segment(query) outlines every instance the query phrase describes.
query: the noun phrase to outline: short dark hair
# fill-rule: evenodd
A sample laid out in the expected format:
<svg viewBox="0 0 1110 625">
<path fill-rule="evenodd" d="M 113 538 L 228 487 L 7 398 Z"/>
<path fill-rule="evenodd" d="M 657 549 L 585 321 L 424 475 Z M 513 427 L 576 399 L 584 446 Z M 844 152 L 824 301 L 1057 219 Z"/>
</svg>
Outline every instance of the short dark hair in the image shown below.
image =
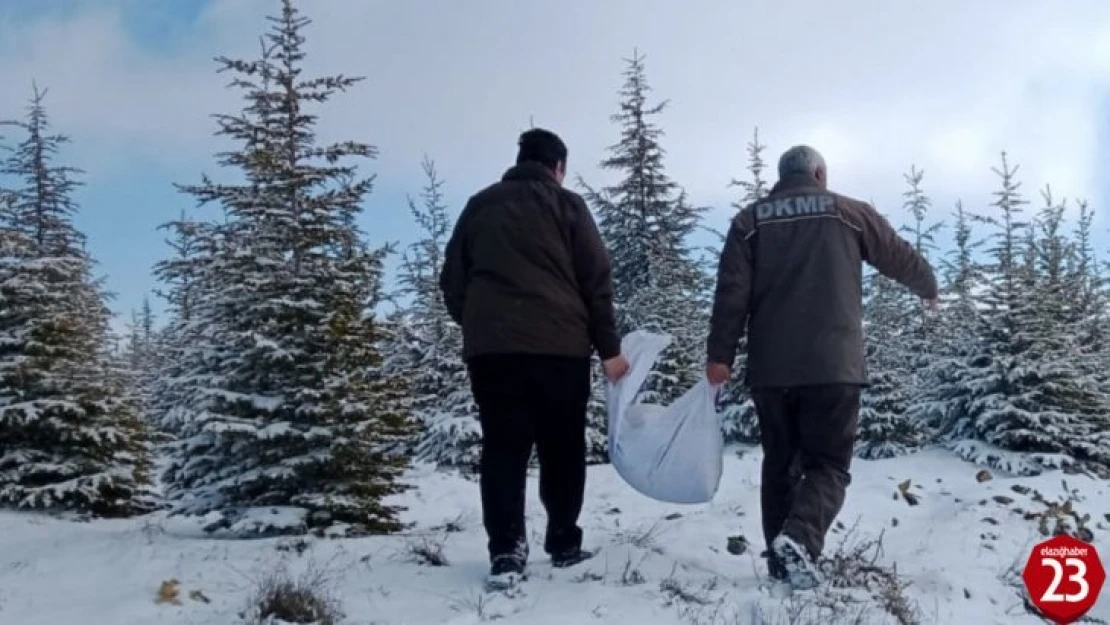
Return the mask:
<svg viewBox="0 0 1110 625">
<path fill-rule="evenodd" d="M 540 128 L 533 128 L 521 134 L 518 141 L 519 148 L 516 160 L 517 164 L 529 161 L 539 162 L 554 171 L 559 162 L 566 162 L 568 151 L 566 145 L 561 138 L 551 131 Z"/>
</svg>

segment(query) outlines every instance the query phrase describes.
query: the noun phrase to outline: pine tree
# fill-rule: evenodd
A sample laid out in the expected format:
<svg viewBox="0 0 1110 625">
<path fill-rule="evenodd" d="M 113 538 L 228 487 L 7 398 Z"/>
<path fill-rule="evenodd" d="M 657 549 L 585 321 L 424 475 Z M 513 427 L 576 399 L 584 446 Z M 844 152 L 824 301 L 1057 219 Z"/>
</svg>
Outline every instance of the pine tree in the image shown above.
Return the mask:
<svg viewBox="0 0 1110 625">
<path fill-rule="evenodd" d="M 968 458 L 1018 472 L 1034 472 L 1072 462 L 1108 464 L 1110 449 L 1105 399 L 1085 387 L 1072 362 L 1063 354 L 1060 333 L 1068 330 L 1053 321 L 1052 306 L 1044 302 L 1039 288 L 1057 289 L 1051 241 L 1035 238 L 1030 252 L 1028 232 L 1033 222 L 1022 221 L 1023 207 L 1030 203 L 1022 197 L 1016 172 L 1003 153 L 1001 168 L 994 169 L 1001 179 L 1001 189 L 995 192 L 996 215 L 981 219 L 995 227 L 994 244 L 990 251 L 993 261 L 979 305 L 978 347 L 968 358 L 963 394 L 968 398 L 947 424 L 944 432 L 953 439 L 970 438 L 956 448 Z M 1045 227 L 1044 214 L 1055 210 L 1047 207 L 1040 222 Z M 995 449 L 985 448 L 975 441 L 986 442 Z"/>
<path fill-rule="evenodd" d="M 899 455 L 917 442 L 917 432 L 905 415 L 911 398 L 908 381 L 907 355 L 899 343 L 904 337 L 903 323 L 907 321 L 899 285 L 876 272 L 869 272 L 864 287 L 864 303 L 865 351 L 870 382 L 861 395 L 856 454 L 864 458 L 883 458 Z"/>
<path fill-rule="evenodd" d="M 674 340 L 645 384 L 642 401 L 668 404 L 696 383 L 703 361 L 709 276 L 694 258 L 688 239 L 700 226 L 705 209 L 692 206 L 679 186 L 665 173 L 664 152 L 660 142 L 664 132 L 652 119 L 663 112 L 668 102 L 648 105 L 649 88 L 643 57 L 637 50 L 627 62 L 619 112 L 610 118 L 620 126 L 620 140 L 608 149 L 609 156 L 600 163 L 600 168 L 621 173 L 619 182 L 596 191 L 584 183 L 586 200 L 598 214 L 598 223 L 613 260 L 613 277 L 620 333 L 640 329 L 671 334 Z"/>
<path fill-rule="evenodd" d="M 471 394 L 466 367 L 461 359 L 462 341 L 461 330 L 450 318 L 439 291 L 438 279 L 443 263 L 445 245 L 451 233 L 451 221 L 448 217 L 442 191 L 443 181 L 439 178 L 433 162 L 426 158 L 422 166 L 428 182 L 422 192 L 420 205 L 409 199 L 410 211 L 423 233 L 423 237 L 412 245 L 404 256 L 399 276 L 400 294 L 411 299 L 405 315 L 404 335 L 400 351 L 408 356 L 404 365 L 412 377 L 412 400 L 415 413 L 422 426 L 422 431 L 415 444 L 415 457 L 441 465 L 471 470 L 477 467 L 480 451 L 481 433 L 477 418 L 477 408 Z"/>
<path fill-rule="evenodd" d="M 1110 394 L 1110 362 L 1106 357 L 1110 348 L 1105 331 L 1110 315 L 1107 297 L 1107 284 L 1102 272 L 1092 243 L 1094 212 L 1086 201 L 1078 203 L 1078 219 L 1071 243 L 1072 252 L 1068 268 L 1071 291 L 1065 295 L 1073 304 L 1069 321 L 1074 325 L 1077 348 L 1075 356 L 1079 361 L 1079 366 L 1103 394 Z"/>
<path fill-rule="evenodd" d="M 172 314 L 181 321 L 186 322 L 190 320 L 196 291 L 201 283 L 200 276 L 204 269 L 205 254 L 199 243 L 211 239 L 203 236 L 205 224 L 189 218 L 183 210 L 179 219 L 159 226 L 159 229 L 170 231 L 174 237 L 166 242 L 174 252 L 173 257 L 160 263 L 156 275 L 169 289 L 156 292 L 165 299 Z"/>
<path fill-rule="evenodd" d="M 918 447 L 928 439 L 924 425 L 909 412 L 912 400 L 924 383 L 922 372 L 927 370 L 932 347 L 928 327 L 919 302 L 901 286 L 873 270 L 868 276 L 865 293 L 865 314 L 866 344 L 870 386 L 864 390 L 861 399 L 860 422 L 856 454 L 865 458 L 885 458 L 904 454 Z M 939 223 L 927 224 L 930 200 L 921 187 L 923 172 L 913 166 L 904 177 L 909 188 L 903 193 L 904 207 L 912 219 L 901 229 L 919 253 L 928 258 L 936 250 L 935 234 L 943 225 Z"/>
<path fill-rule="evenodd" d="M 608 148 L 608 156 L 599 163 L 602 169 L 619 172 L 621 179 L 614 185 L 594 189 L 579 178 L 586 200 L 596 214 L 599 227 L 613 263 L 614 302 L 619 331 L 623 335 L 639 329 L 670 334 L 674 338 L 647 379 L 639 399 L 646 402 L 668 404 L 696 383 L 703 363 L 710 281 L 689 247 L 689 236 L 699 228 L 704 208 L 691 206 L 683 190 L 665 173 L 661 128 L 652 120 L 664 110 L 668 102 L 648 105 L 649 91 L 643 56 L 636 50 L 626 62 L 619 111 L 609 118 L 620 127 L 620 140 Z M 607 462 L 607 419 L 604 376 L 595 376 L 588 414 L 588 455 L 591 462 Z"/>
<path fill-rule="evenodd" d="M 218 134 L 237 142 L 238 148 L 220 155 L 220 165 L 238 170 L 242 182 L 218 184 L 204 176 L 200 184 L 179 187 L 201 203 L 222 207 L 225 218 L 196 229 L 191 235 L 201 257 L 183 338 L 198 341 L 207 351 L 190 360 L 185 376 L 197 381 L 188 393 L 187 414 L 166 475 L 167 488 L 178 513 L 210 516 L 209 530 L 226 530 L 231 534 L 273 535 L 308 531 L 385 532 L 400 529 L 399 509 L 384 499 L 408 488 L 399 481 L 408 459 L 389 452 L 412 431 L 404 403 L 407 381 L 385 373 L 381 349 L 386 339 L 373 312 L 381 301 L 382 263 L 390 248 L 368 249 L 355 223 L 363 197 L 372 190 L 373 178 L 361 178 L 352 159 L 375 158 L 376 148 L 353 140 L 322 146 L 315 138 L 316 115 L 307 110 L 362 80 L 343 76 L 302 77 L 304 32 L 309 23 L 288 0 L 283 1 L 280 16 L 272 17 L 259 60 L 218 59 L 222 69 L 238 75 L 231 85 L 241 90 L 247 105 L 239 115 L 217 115 Z M 275 507 L 285 507 L 286 515 L 271 514 Z"/>
<path fill-rule="evenodd" d="M 972 358 L 980 349 L 978 299 L 985 283 L 984 267 L 977 260 L 976 252 L 983 242 L 973 238 L 972 217 L 964 208 L 962 202 L 957 201 L 953 215 L 953 230 L 955 247 L 940 261 L 942 286 L 937 322 L 932 324 L 929 338 L 928 361 L 921 373 L 908 411 L 910 418 L 936 432 L 945 429 L 948 423 L 956 419 L 955 415 L 963 414 L 970 399 L 975 373 L 971 366 Z"/>
<path fill-rule="evenodd" d="M 165 436 L 175 438 L 181 433 L 190 413 L 191 393 L 196 392 L 201 382 L 190 373 L 202 370 L 209 355 L 220 347 L 213 342 L 208 327 L 194 316 L 193 311 L 202 294 L 200 290 L 207 283 L 202 278 L 206 271 L 216 271 L 216 249 L 219 239 L 215 226 L 189 218 L 183 210 L 179 219 L 164 224 L 159 228 L 172 232 L 172 238 L 166 241 L 175 255 L 157 264 L 154 270 L 155 277 L 167 288 L 155 292 L 166 301 L 168 320 L 157 333 L 159 357 L 151 387 L 151 398 L 147 411 L 148 419 Z"/>
<path fill-rule="evenodd" d="M 73 196 L 79 185 L 80 169 L 53 164 L 69 137 L 52 133 L 44 103 L 46 92 L 35 88 L 26 120 L 7 123 L 22 130 L 26 136 L 0 168 L 0 174 L 13 178 L 14 184 L 0 218 L 0 505 L 58 512 L 65 511 L 98 516 L 126 516 L 150 511 L 154 505 L 149 487 L 150 458 L 148 436 L 111 348 L 109 295 L 92 275 L 94 261 L 86 250 L 84 236 L 72 223 L 79 208 Z"/>
<path fill-rule="evenodd" d="M 1067 328 L 1076 321 L 1075 306 L 1084 286 L 1078 282 L 1082 277 L 1069 270 L 1076 251 L 1063 230 L 1066 202 L 1058 201 L 1053 197 L 1050 186 L 1041 192 L 1044 203 L 1032 228 L 1027 247 L 1027 283 L 1029 287 L 1042 289 L 1034 300 L 1037 312 L 1036 321 L 1045 334 L 1042 340 L 1051 342 L 1051 348 L 1057 351 L 1071 350 L 1080 351 L 1074 335 L 1060 335 L 1052 336 L 1050 331 Z"/>
<path fill-rule="evenodd" d="M 1034 302 L 1035 319 L 1034 334 L 1036 345 L 1046 356 L 1039 363 L 1041 404 L 1075 420 L 1074 430 L 1061 426 L 1055 444 L 1061 452 L 1082 461 L 1090 460 L 1110 466 L 1110 436 L 1102 435 L 1110 425 L 1110 405 L 1100 385 L 1101 368 L 1093 368 L 1084 333 L 1088 311 L 1082 309 L 1090 277 L 1074 269 L 1084 254 L 1063 230 L 1067 203 L 1054 199 L 1050 187 L 1041 191 L 1044 204 L 1038 215 L 1032 239 L 1033 273 L 1029 293 L 1035 293 Z M 1066 426 L 1067 421 L 1059 422 L 1050 414 L 1052 425 Z"/>
<path fill-rule="evenodd" d="M 148 298 L 144 297 L 141 308 L 132 311 L 122 355 L 132 385 L 135 389 L 142 405 L 142 411 L 144 415 L 150 402 L 151 386 L 156 373 L 158 355 L 157 334 L 154 327 L 154 316 Z"/>
<path fill-rule="evenodd" d="M 758 443 L 760 439 L 758 420 L 752 399 L 746 387 L 746 372 L 747 342 L 746 336 L 741 339 L 730 380 L 719 401 L 724 439 L 728 442 Z M 738 212 L 765 197 L 770 190 L 763 176 L 765 165 L 762 155 L 766 146 L 760 142 L 758 128 L 753 131 L 753 140 L 747 144 L 747 171 L 750 179 L 733 179 L 728 186 L 741 188 L 744 192 L 732 205 Z M 719 233 L 722 245 L 725 239 L 724 235 Z"/>
<path fill-rule="evenodd" d="M 969 354 L 969 367 L 975 376 L 968 382 L 982 390 L 971 392 L 967 403 L 948 416 L 949 421 L 943 424 L 944 433 L 951 437 L 973 437 L 987 433 L 977 422 L 984 396 L 991 397 L 1010 391 L 1006 374 L 1016 367 L 1015 357 L 1026 347 L 1031 309 L 1023 293 L 1022 234 L 1029 226 L 1021 217 L 1028 202 L 1020 193 L 1020 184 L 1015 177 L 1017 168 L 1011 168 L 1004 153 L 1001 168 L 992 169 L 1001 179 L 1001 189 L 995 192 L 996 201 L 992 205 L 998 212 L 997 216 L 974 215 L 974 220 L 995 228 L 990 249 L 991 264 L 984 268 L 984 281 L 981 291 L 975 298 L 978 310 L 976 334 L 979 339 L 976 351 Z"/>
<path fill-rule="evenodd" d="M 763 153 L 767 146 L 760 141 L 758 127 L 753 132 L 753 138 L 747 145 L 747 163 L 746 170 L 750 177 L 749 179 L 734 179 L 730 181 L 729 186 L 742 188 L 742 193 L 738 199 L 732 203 L 732 207 L 738 211 L 766 196 L 769 191 L 769 187 L 763 173 L 766 168 Z"/>
</svg>

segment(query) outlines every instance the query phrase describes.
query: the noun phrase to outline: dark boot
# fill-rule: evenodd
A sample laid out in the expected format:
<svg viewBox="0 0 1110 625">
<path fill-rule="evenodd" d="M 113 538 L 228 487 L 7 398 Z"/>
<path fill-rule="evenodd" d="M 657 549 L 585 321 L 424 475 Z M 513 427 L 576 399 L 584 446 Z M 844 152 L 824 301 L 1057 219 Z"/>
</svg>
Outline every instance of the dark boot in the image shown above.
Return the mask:
<svg viewBox="0 0 1110 625">
<path fill-rule="evenodd" d="M 800 544 L 785 534 L 780 534 L 774 541 L 772 545 L 773 554 L 778 558 L 786 572 L 787 578 L 793 588 L 797 590 L 809 590 L 817 587 L 821 583 L 822 578 L 814 557 Z"/>
<path fill-rule="evenodd" d="M 517 554 L 495 556 L 492 560 L 491 568 L 486 581 L 486 588 L 490 591 L 502 591 L 511 589 L 521 582 L 527 580 L 526 567 L 526 559 Z"/>
<path fill-rule="evenodd" d="M 775 582 L 783 582 L 788 581 L 788 573 L 781 559 L 773 551 L 765 551 L 760 555 L 767 559 L 768 577 Z"/>
<path fill-rule="evenodd" d="M 566 568 L 574 566 L 593 557 L 597 553 L 594 551 L 590 551 L 579 548 L 576 548 L 565 551 L 553 553 L 551 556 L 552 567 L 557 568 Z"/>
</svg>

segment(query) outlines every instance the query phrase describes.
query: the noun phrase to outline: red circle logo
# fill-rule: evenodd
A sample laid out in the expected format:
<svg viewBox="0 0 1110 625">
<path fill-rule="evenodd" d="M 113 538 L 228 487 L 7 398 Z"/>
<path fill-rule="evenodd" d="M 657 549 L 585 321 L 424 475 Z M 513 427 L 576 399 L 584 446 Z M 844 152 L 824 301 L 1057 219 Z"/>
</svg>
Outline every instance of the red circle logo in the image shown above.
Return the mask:
<svg viewBox="0 0 1110 625">
<path fill-rule="evenodd" d="M 1106 574 L 1096 549 L 1093 545 L 1067 535 L 1061 535 L 1035 545 L 1025 566 L 1022 576 L 1032 603 L 1046 618 L 1060 625 L 1073 623 L 1086 614 L 1096 603 L 1106 578 Z"/>
</svg>

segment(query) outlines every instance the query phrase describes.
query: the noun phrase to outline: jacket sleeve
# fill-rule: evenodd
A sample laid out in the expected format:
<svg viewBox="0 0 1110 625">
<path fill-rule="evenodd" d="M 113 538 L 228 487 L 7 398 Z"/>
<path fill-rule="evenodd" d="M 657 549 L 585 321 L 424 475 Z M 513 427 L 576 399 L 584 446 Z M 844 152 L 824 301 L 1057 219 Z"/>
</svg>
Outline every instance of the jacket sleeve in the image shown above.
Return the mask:
<svg viewBox="0 0 1110 625">
<path fill-rule="evenodd" d="M 869 204 L 861 204 L 861 231 L 863 259 L 885 276 L 901 284 L 923 299 L 932 299 L 938 297 L 938 285 L 933 269 L 925 258 L 907 241 L 900 236 L 885 217 Z"/>
<path fill-rule="evenodd" d="M 574 195 L 570 197 L 574 208 L 571 237 L 573 262 L 579 289 L 589 315 L 591 341 L 603 361 L 619 355 L 621 351 L 621 344 L 616 325 L 613 300 L 614 296 L 611 261 L 596 224 L 587 206 L 580 196 Z"/>
<path fill-rule="evenodd" d="M 472 211 L 472 204 L 468 202 L 461 214 L 445 247 L 444 259 L 439 278 L 439 285 L 443 298 L 444 304 L 452 320 L 458 324 L 462 324 L 469 269 L 469 260 L 465 243 L 467 222 Z"/>
<path fill-rule="evenodd" d="M 753 265 L 750 246 L 747 240 L 753 226 L 749 218 L 750 214 L 741 213 L 731 224 L 719 261 L 707 343 L 707 355 L 709 362 L 733 366 L 740 340 L 745 333 L 750 309 Z"/>
</svg>

